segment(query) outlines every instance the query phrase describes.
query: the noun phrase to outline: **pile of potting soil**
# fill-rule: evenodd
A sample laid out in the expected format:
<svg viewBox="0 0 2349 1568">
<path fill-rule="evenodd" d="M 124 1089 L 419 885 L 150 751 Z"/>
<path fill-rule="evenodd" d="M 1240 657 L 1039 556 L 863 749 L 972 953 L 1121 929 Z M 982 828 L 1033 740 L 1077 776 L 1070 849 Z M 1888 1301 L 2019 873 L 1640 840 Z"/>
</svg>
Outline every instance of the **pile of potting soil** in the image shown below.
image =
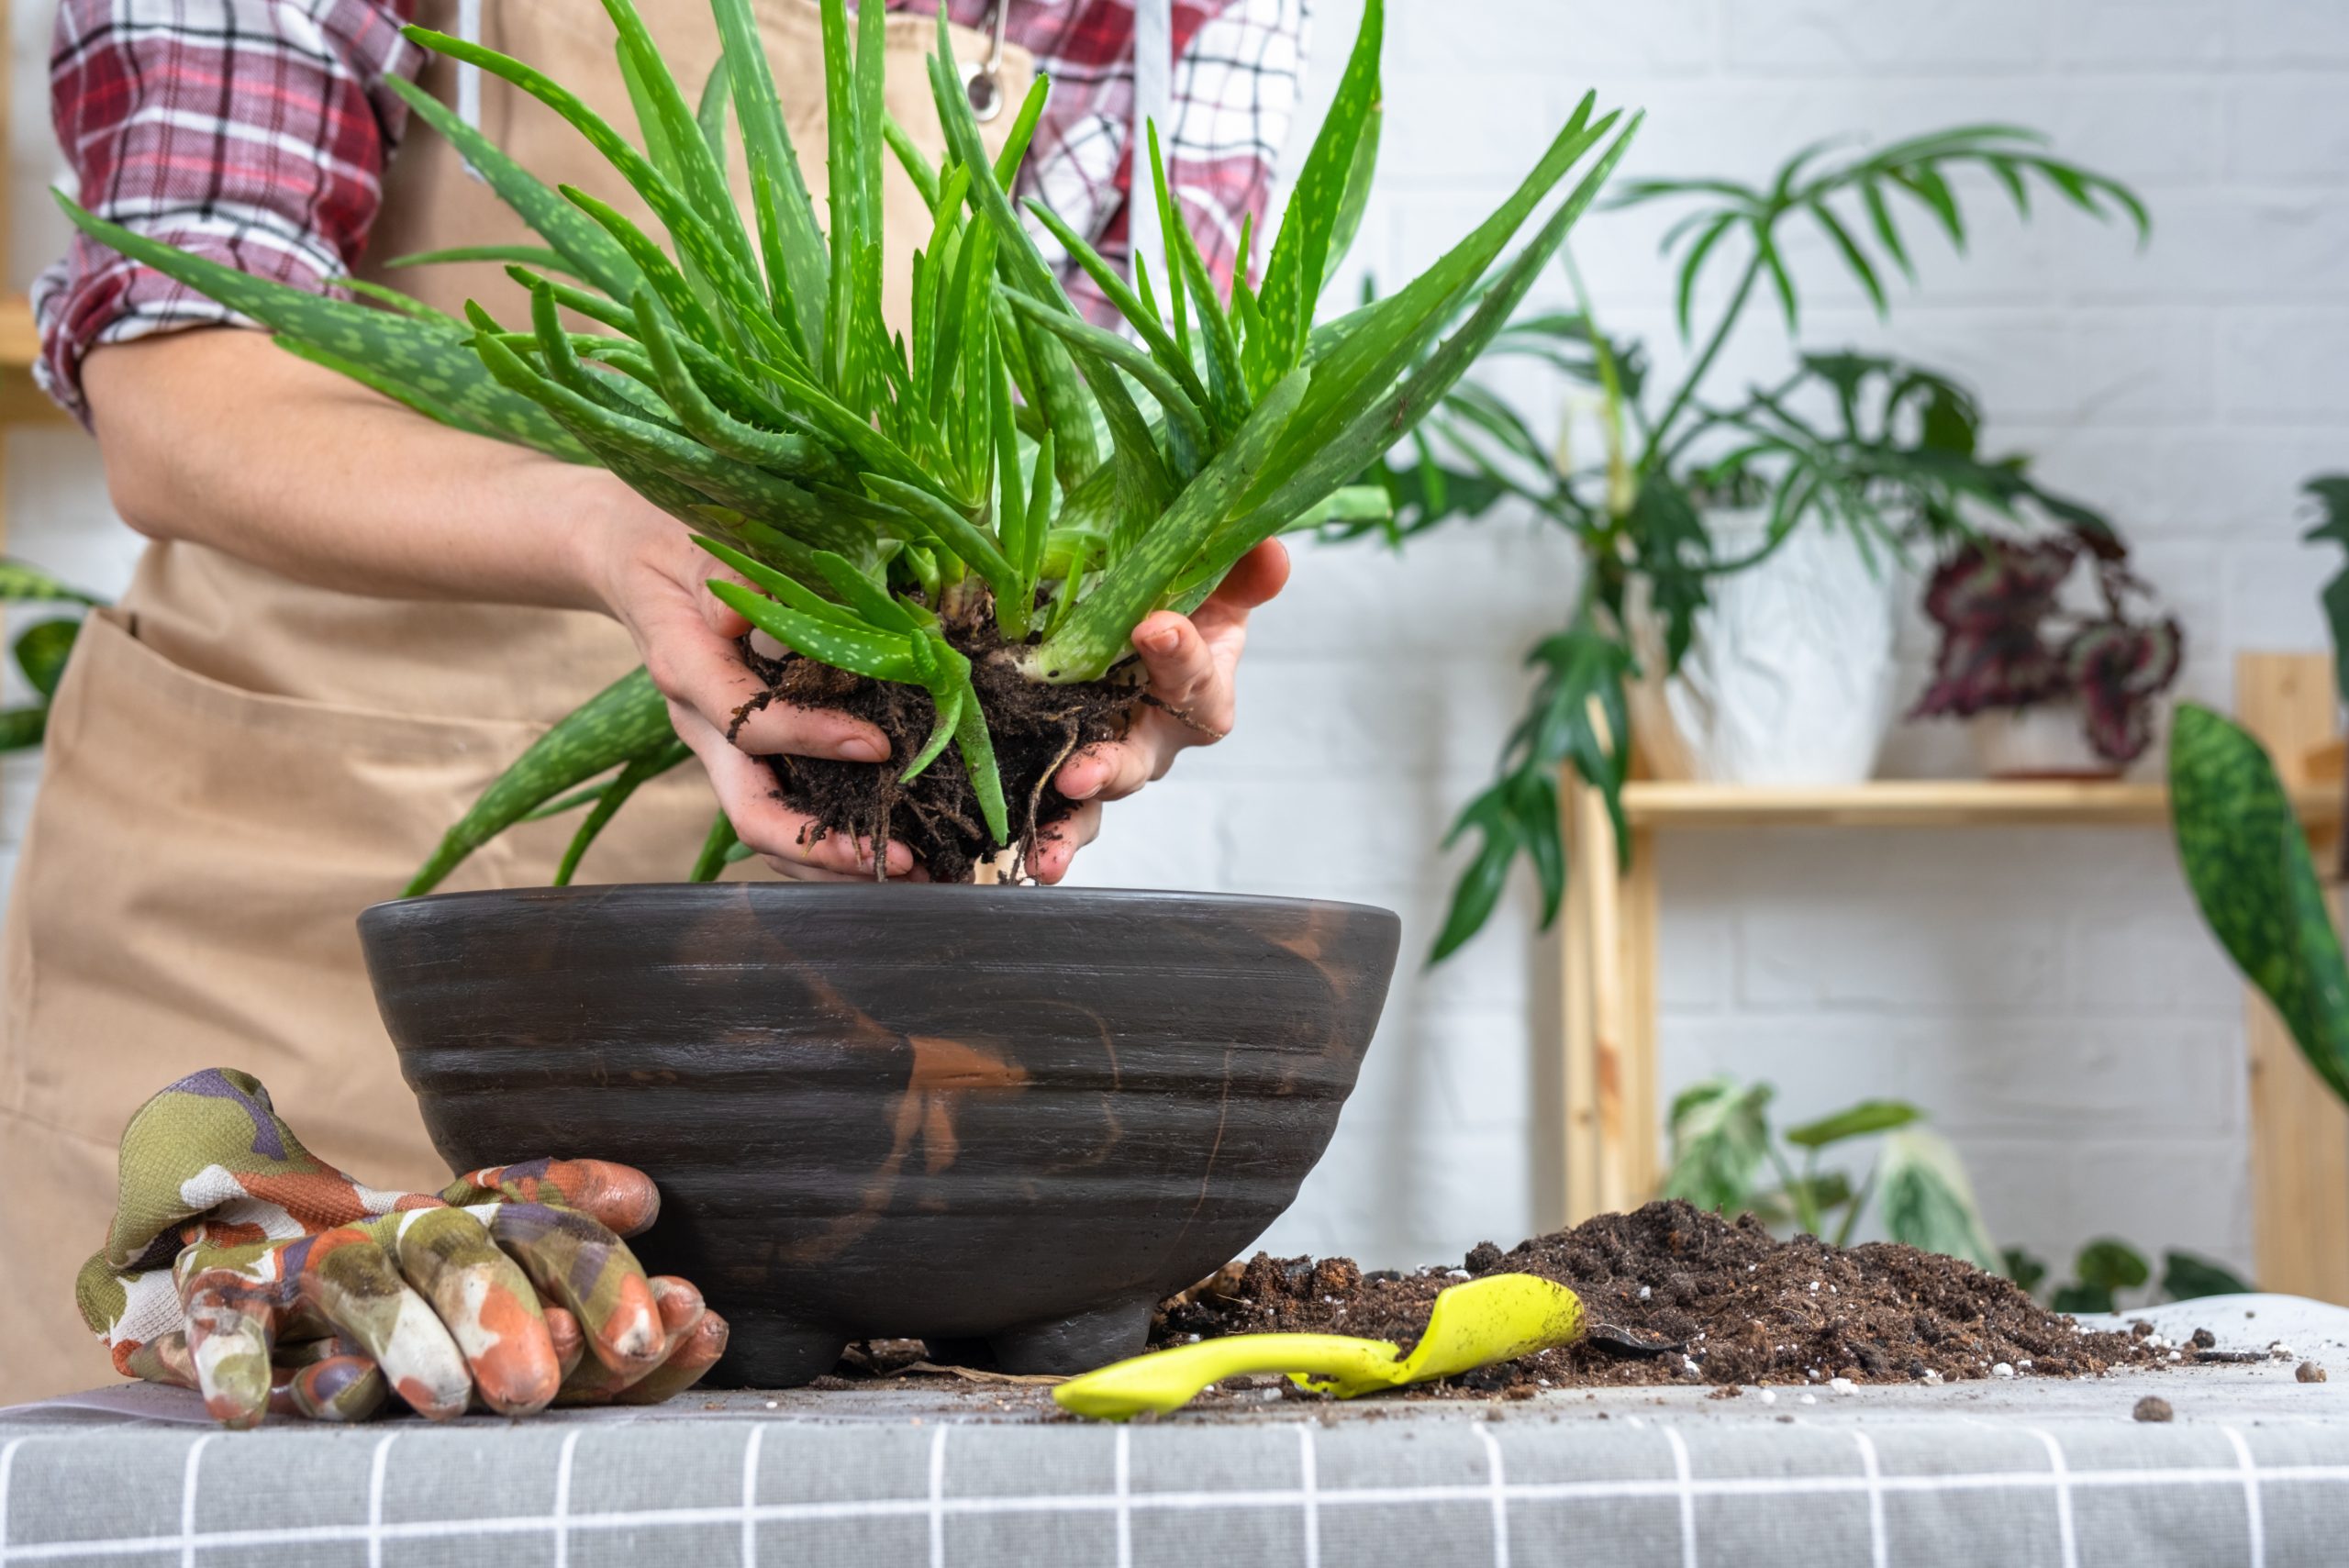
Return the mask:
<svg viewBox="0 0 2349 1568">
<path fill-rule="evenodd" d="M 1479 1396 L 1565 1386 L 1704 1382 L 1722 1385 L 1965 1380 L 2002 1375 L 2082 1376 L 2117 1365 L 2166 1364 L 2168 1348 L 2143 1333 L 2084 1332 L 2072 1318 L 2047 1310 L 2012 1283 L 1960 1260 L 1887 1242 L 1842 1249 L 1805 1235 L 1782 1242 L 1749 1216 L 1733 1222 L 1675 1200 L 1611 1215 L 1502 1251 L 1489 1242 L 1476 1247 L 1458 1269 L 1364 1273 L 1350 1259 L 1276 1259 L 1262 1253 L 1163 1305 L 1152 1333 L 1153 1347 L 1250 1331 L 1332 1332 L 1415 1344 L 1442 1288 L 1482 1274 L 1521 1272 L 1563 1284 L 1581 1296 L 1590 1330 L 1582 1341 L 1433 1386 L 1433 1392 Z"/>
</svg>

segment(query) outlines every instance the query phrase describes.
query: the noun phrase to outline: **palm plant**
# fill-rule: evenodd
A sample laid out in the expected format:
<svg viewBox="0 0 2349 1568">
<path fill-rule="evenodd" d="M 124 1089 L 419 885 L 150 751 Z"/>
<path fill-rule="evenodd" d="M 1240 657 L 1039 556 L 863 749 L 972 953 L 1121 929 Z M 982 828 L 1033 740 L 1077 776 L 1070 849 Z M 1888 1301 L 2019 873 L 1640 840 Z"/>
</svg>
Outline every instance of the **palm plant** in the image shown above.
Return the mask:
<svg viewBox="0 0 2349 1568">
<path fill-rule="evenodd" d="M 1943 545 L 1972 537 L 1974 515 L 2036 518 L 2075 534 L 2098 556 L 2118 558 L 2121 547 L 2099 515 L 2033 484 L 2021 460 L 1984 453 L 1976 398 L 1950 377 L 1898 359 L 1854 353 L 1801 353 L 1783 379 L 1717 402 L 1708 392 L 1716 363 L 1767 284 L 1791 334 L 1800 328 L 1802 301 L 1786 244 L 1796 228 L 1815 228 L 1880 315 L 1889 312 L 1891 273 L 1915 278 L 1913 245 L 1899 215 L 1921 215 L 1962 251 L 1970 235 L 1956 178 L 1985 173 L 2026 217 L 2040 188 L 2093 216 L 2150 231 L 2143 205 L 2121 183 L 2053 156 L 2037 132 L 1994 125 L 1954 128 L 1861 153 L 1836 155 L 1831 143 L 1804 149 L 1759 186 L 1710 178 L 1626 182 L 1609 198 L 1614 208 L 1673 202 L 1691 208 L 1664 237 L 1664 252 L 1677 256 L 1676 317 L 1692 358 L 1670 387 L 1656 385 L 1642 345 L 1608 336 L 1568 259 L 1577 309 L 1527 317 L 1497 337 L 1491 353 L 1530 358 L 1602 395 L 1604 452 L 1578 467 L 1489 390 L 1464 384 L 1399 449 L 1413 460 L 1372 470 L 1394 501 L 1392 519 L 1340 523 L 1332 535 L 1402 538 L 1512 498 L 1575 537 L 1587 567 L 1570 623 L 1528 655 L 1540 674 L 1523 719 L 1508 739 L 1495 782 L 1464 808 L 1445 842 L 1477 834 L 1433 954 L 1444 958 L 1487 921 L 1520 855 L 1536 868 L 1546 925 L 1559 910 L 1566 875 L 1557 806 L 1558 770 L 1569 764 L 1605 798 L 1624 845 L 1619 796 L 1631 754 L 1626 683 L 1638 673 L 1625 614 L 1634 582 L 1660 623 L 1667 674 L 1680 665 L 1716 578 L 1756 566 L 1804 524 L 1846 528 L 1873 560 L 1897 557 L 1916 535 Z M 1765 507 L 1763 541 L 1737 555 L 1719 552 L 1702 517 L 1711 503 Z M 1699 335 L 1700 284 L 1743 247 L 1735 280 Z"/>
<path fill-rule="evenodd" d="M 1317 328 L 1320 288 L 1359 221 L 1377 145 L 1382 5 L 1374 0 L 1255 288 L 1247 235 L 1232 287 L 1220 293 L 1174 206 L 1153 132 L 1151 179 L 1167 242 L 1158 283 L 1141 266 L 1130 286 L 1070 227 L 1039 205 L 1029 209 L 1124 314 L 1133 339 L 1090 326 L 1070 302 L 1010 195 L 1048 88 L 1038 82 L 999 156 L 987 155 L 941 29 L 930 75 L 950 152 L 933 167 L 883 111 L 883 6 L 824 0 L 830 222 L 819 226 L 761 48 L 751 0 L 712 0 L 724 53 L 697 103 L 688 102 L 629 0 L 606 0 L 632 88 L 640 147 L 529 65 L 469 41 L 410 28 L 417 43 L 503 79 L 560 114 L 595 146 L 662 224 L 667 245 L 587 193 L 551 189 L 417 88 L 392 83 L 546 243 L 498 255 L 529 293 L 529 322 L 508 326 L 475 302 L 460 322 L 378 286 L 351 285 L 386 309 L 284 289 L 162 246 L 67 206 L 86 232 L 275 328 L 281 344 L 453 426 L 607 469 L 684 523 L 740 580 L 714 579 L 711 591 L 796 657 L 863 682 L 924 694 L 923 726 L 899 737 L 889 789 L 928 792 L 907 837 L 942 876 L 1002 846 L 1031 842 L 1064 718 L 1019 694 L 1037 687 L 1108 690 L 1124 711 L 1131 630 L 1150 612 L 1193 609 L 1264 539 L 1362 509 L 1346 484 L 1440 399 L 1502 327 L 1615 165 L 1635 128 L 1586 100 L 1500 209 L 1403 292 Z M 633 788 L 685 757 L 642 670 L 618 680 L 548 733 L 459 822 L 408 891 L 427 892 L 476 846 L 530 814 L 590 806 L 562 874 Z M 914 256 L 910 331 L 895 337 L 882 320 L 881 180 L 893 155 L 930 206 L 930 242 Z M 737 208 L 724 172 L 729 108 L 750 169 L 750 211 Z M 1502 253 L 1550 195 L 1604 141 L 1571 192 L 1506 265 Z M 721 815 L 693 876 L 711 877 L 739 848 Z M 565 310 L 604 329 L 567 331 Z"/>
</svg>

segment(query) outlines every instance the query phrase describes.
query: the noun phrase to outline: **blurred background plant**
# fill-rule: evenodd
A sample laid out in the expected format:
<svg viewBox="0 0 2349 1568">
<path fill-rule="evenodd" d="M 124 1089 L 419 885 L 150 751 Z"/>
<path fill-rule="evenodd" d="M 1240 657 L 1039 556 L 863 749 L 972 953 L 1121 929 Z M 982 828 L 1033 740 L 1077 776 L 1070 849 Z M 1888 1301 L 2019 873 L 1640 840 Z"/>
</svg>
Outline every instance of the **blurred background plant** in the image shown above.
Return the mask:
<svg viewBox="0 0 2349 1568">
<path fill-rule="evenodd" d="M 1775 1086 L 1721 1076 L 1699 1082 L 1676 1096 L 1670 1116 L 1671 1159 L 1660 1195 L 1732 1216 L 1750 1212 L 1777 1232 L 1806 1232 L 1842 1246 L 1851 1243 L 1873 1202 L 1876 1223 L 1889 1240 L 1962 1258 L 1996 1273 L 2003 1263 L 1984 1226 L 1962 1162 L 1948 1144 L 1927 1128 L 1920 1109 L 1900 1101 L 1871 1100 L 1777 1133 L 1768 1115 Z M 1879 1139 L 1873 1160 L 1855 1186 L 1846 1170 L 1820 1167 L 1822 1151 L 1871 1138 Z"/>
<path fill-rule="evenodd" d="M 1616 189 L 1612 207 L 1687 205 L 1662 244 L 1677 260 L 1675 316 L 1692 357 L 1672 385 L 1657 382 L 1644 344 L 1607 335 L 1569 253 L 1564 261 L 1578 308 L 1528 316 L 1495 339 L 1491 357 L 1533 361 L 1600 396 L 1603 452 L 1583 464 L 1489 388 L 1465 382 L 1370 475 L 1394 496 L 1393 518 L 1332 525 L 1330 536 L 1403 541 L 1449 522 L 1479 517 L 1508 497 L 1574 535 L 1587 566 L 1568 624 L 1528 656 L 1538 675 L 1524 717 L 1508 739 L 1495 781 L 1462 811 L 1444 842 L 1478 836 L 1433 949 L 1437 961 L 1454 951 L 1487 921 L 1520 856 L 1531 861 L 1541 886 L 1543 924 L 1556 917 L 1566 879 L 1558 809 L 1558 770 L 1567 763 L 1605 796 L 1622 840 L 1620 796 L 1632 752 L 1627 684 L 1641 670 L 1630 629 L 1634 596 L 1658 624 L 1665 674 L 1680 667 L 1718 579 L 1759 566 L 1805 523 L 1842 530 L 1879 567 L 1921 541 L 1939 551 L 1973 538 L 1983 516 L 2069 534 L 2100 555 L 2120 557 L 2121 544 L 2100 515 L 2035 484 L 2022 458 L 1988 456 L 1980 448 L 1981 411 L 1969 390 L 1938 371 L 1882 355 L 1802 352 L 1780 381 L 1719 400 L 1709 389 L 1715 366 L 1767 284 L 1790 334 L 1799 333 L 1802 300 L 1787 247 L 1797 225 L 1815 228 L 1880 315 L 1889 311 L 1893 272 L 1916 282 L 1910 224 L 1920 217 L 1963 251 L 1970 232 L 1956 178 L 1985 173 L 2027 219 L 2039 193 L 2150 235 L 2144 205 L 2121 183 L 2054 156 L 2042 134 L 2011 126 L 1974 124 L 1851 153 L 1827 142 L 1803 149 L 1762 186 L 1713 178 L 1633 180 Z M 1759 507 L 1765 519 L 1758 539 L 1731 554 L 1706 524 L 1709 507 Z M 1732 285 L 1698 331 L 1700 290 L 1711 268 L 1742 251 Z"/>
<path fill-rule="evenodd" d="M 13 639 L 10 652 L 36 699 L 28 704 L 0 710 L 0 754 L 38 748 L 44 739 L 50 707 L 80 628 L 79 614 L 46 616 L 25 627 Z M 13 559 L 0 558 L 0 605 L 30 604 L 82 609 L 102 606 L 106 601 L 67 585 L 41 569 Z"/>
<path fill-rule="evenodd" d="M 2119 557 L 2069 534 L 2032 541 L 1984 533 L 1954 546 L 1931 577 L 1922 604 L 1939 637 L 1931 683 L 1911 710 L 1911 717 L 1968 717 L 2058 707 L 2076 723 L 2093 756 L 2086 765 L 2116 771 L 2143 754 L 2152 741 L 2156 701 L 2175 682 L 2182 668 L 2184 632 L 2175 616 L 2143 614 L 2153 592 Z M 2098 595 L 2098 607 L 2087 613 L 2065 608 L 2062 592 L 2085 562 Z"/>
<path fill-rule="evenodd" d="M 2051 1285 L 2048 1266 L 2023 1248 L 2008 1248 L 2003 1255 L 2005 1272 L 2019 1286 L 2046 1301 L 2054 1310 L 2071 1313 L 2111 1313 L 2121 1309 L 2121 1294 L 2143 1289 L 2153 1278 L 2152 1266 L 2143 1253 L 2124 1240 L 2105 1236 L 2086 1243 L 2075 1256 L 2070 1282 Z M 2183 1250 L 2165 1250 L 2158 1289 L 2154 1296 L 2132 1305 L 2143 1306 L 2251 1291 L 2255 1287 L 2222 1264 Z"/>
</svg>

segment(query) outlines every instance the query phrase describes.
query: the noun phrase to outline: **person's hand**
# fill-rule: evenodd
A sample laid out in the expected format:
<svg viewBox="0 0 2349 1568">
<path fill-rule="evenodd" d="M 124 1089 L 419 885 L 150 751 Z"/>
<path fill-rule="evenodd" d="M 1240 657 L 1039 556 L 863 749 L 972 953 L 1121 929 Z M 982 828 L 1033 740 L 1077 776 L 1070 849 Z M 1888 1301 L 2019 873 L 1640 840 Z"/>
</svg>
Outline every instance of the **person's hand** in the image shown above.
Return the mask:
<svg viewBox="0 0 2349 1568">
<path fill-rule="evenodd" d="M 309 1154 L 250 1074 L 217 1068 L 191 1075 L 153 1096 L 133 1118 L 122 1138 L 119 1200 L 105 1249 L 85 1264 L 76 1284 L 80 1308 L 125 1375 L 197 1390 L 212 1417 L 235 1429 L 257 1425 L 267 1411 L 342 1422 L 367 1418 L 394 1396 L 425 1417 L 446 1419 L 478 1405 L 503 1415 L 530 1414 L 552 1403 L 657 1403 L 693 1385 L 723 1353 L 728 1326 L 684 1279 L 646 1276 L 621 1238 L 649 1227 L 659 1211 L 658 1189 L 640 1171 L 599 1161 L 540 1161 L 471 1173 L 437 1195 L 373 1190 Z"/>
<path fill-rule="evenodd" d="M 708 579 L 732 574 L 696 544 L 687 529 L 614 482 L 608 500 L 612 515 L 598 534 L 605 550 L 595 573 L 603 603 L 633 636 L 653 684 L 666 696 L 673 727 L 698 759 L 739 838 L 780 874 L 796 880 L 872 880 L 874 847 L 869 835 L 817 834 L 815 819 L 783 804 L 767 758 L 783 754 L 873 763 L 888 760 L 890 742 L 878 728 L 843 713 L 766 700 L 767 684 L 747 666 L 737 644 L 750 624 L 707 590 Z M 903 878 L 915 873 L 910 850 L 893 840 L 885 848 L 887 875 Z"/>
<path fill-rule="evenodd" d="M 1081 804 L 1074 814 L 1041 832 L 1030 871 L 1041 883 L 1054 884 L 1064 878 L 1075 852 L 1100 833 L 1102 803 L 1122 799 L 1165 774 L 1181 751 L 1223 740 L 1232 727 L 1236 714 L 1235 671 L 1245 642 L 1250 612 L 1276 595 L 1287 581 L 1291 562 L 1284 546 L 1274 539 L 1246 555 L 1209 598 L 1187 617 L 1164 610 L 1144 618 L 1131 637 L 1148 677 L 1146 694 L 1122 740 L 1085 749 L 1062 766 L 1055 781 L 1063 795 Z"/>
</svg>

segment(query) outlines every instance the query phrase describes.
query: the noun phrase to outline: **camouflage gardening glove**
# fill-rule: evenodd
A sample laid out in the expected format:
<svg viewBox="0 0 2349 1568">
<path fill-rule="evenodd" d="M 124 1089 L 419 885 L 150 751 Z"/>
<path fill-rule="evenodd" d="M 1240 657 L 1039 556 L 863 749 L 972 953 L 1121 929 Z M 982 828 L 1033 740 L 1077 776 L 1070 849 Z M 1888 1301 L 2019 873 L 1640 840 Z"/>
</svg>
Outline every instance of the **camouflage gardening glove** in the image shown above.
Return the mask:
<svg viewBox="0 0 2349 1568">
<path fill-rule="evenodd" d="M 505 1415 L 534 1413 L 552 1403 L 657 1403 L 692 1385 L 723 1352 L 728 1326 L 682 1278 L 648 1278 L 620 1237 L 642 1231 L 659 1213 L 658 1189 L 640 1171 L 598 1161 L 543 1161 L 473 1172 L 437 1195 L 374 1191 L 314 1158 L 275 1112 L 262 1084 L 243 1073 L 215 1068 L 186 1077 L 155 1095 L 133 1118 L 122 1136 L 117 1207 L 104 1250 L 83 1266 L 76 1284 L 80 1310 L 125 1375 L 198 1390 L 213 1417 L 232 1427 L 253 1427 L 269 1410 L 338 1422 L 366 1419 L 394 1393 L 422 1416 L 451 1418 L 474 1404 Z"/>
</svg>

